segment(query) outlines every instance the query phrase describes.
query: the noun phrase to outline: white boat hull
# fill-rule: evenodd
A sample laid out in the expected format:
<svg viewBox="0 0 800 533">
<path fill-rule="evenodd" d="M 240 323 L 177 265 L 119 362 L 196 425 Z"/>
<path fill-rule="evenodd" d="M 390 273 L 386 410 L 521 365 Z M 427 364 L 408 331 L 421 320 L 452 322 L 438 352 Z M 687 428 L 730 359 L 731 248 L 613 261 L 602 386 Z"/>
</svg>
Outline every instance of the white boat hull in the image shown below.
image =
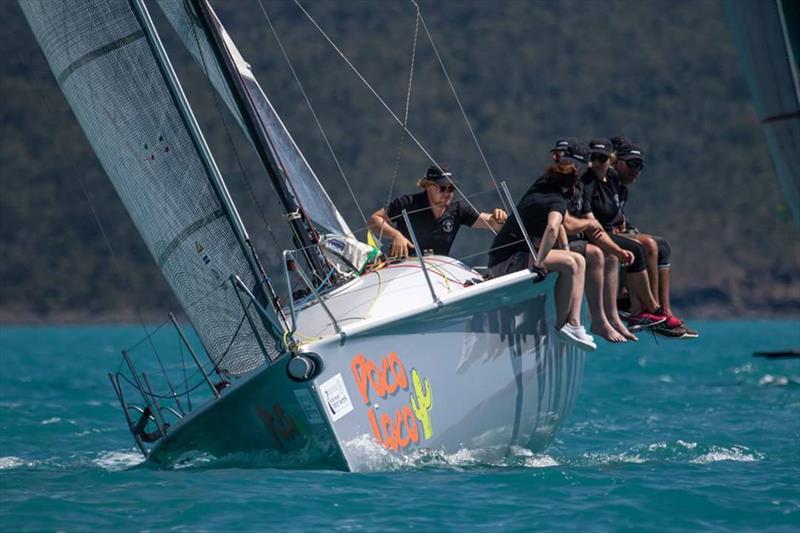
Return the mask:
<svg viewBox="0 0 800 533">
<path fill-rule="evenodd" d="M 453 271 L 447 291 L 435 285 L 441 301 L 434 303 L 421 271 L 402 273 L 402 291 L 394 286 L 396 279 L 383 273 L 384 307 L 391 305 L 386 290 L 414 303 L 393 316 L 377 313 L 368 278 L 326 299 L 334 317 L 344 304 L 354 312 L 368 308 L 377 315 L 342 325 L 342 334 L 330 335 L 333 325 L 317 306 L 298 320 L 301 328 L 317 327 L 325 337 L 302 348 L 319 356 L 323 370 L 309 382 L 299 383 L 287 379 L 285 358 L 248 376 L 227 389 L 222 396 L 181 420 L 149 455 L 156 462 L 170 461 L 190 450 L 202 450 L 218 456 L 242 452 L 268 453 L 276 466 L 330 468 L 360 471 L 385 467 L 387 456 L 401 460 L 427 449 L 449 453 L 465 449 L 499 457 L 518 447 L 541 451 L 551 441 L 573 405 L 582 375 L 584 355 L 554 336 L 553 277 L 536 284 L 528 271 L 465 287 Z M 464 278 L 475 273 L 459 264 Z"/>
</svg>

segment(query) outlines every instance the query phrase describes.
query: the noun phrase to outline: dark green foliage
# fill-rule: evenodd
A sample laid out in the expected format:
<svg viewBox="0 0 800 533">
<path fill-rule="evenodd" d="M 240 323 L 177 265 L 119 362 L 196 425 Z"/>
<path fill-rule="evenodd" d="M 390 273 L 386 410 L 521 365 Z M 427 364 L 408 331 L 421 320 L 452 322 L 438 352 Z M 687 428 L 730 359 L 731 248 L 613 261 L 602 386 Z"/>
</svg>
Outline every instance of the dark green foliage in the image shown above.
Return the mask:
<svg viewBox="0 0 800 533">
<path fill-rule="evenodd" d="M 647 150 L 646 170 L 633 192 L 629 213 L 642 230 L 665 235 L 673 242 L 674 292 L 686 310 L 727 315 L 753 311 L 798 312 L 800 299 L 800 242 L 786 211 L 719 1 L 651 1 L 645 2 L 487 2 L 443 1 L 422 3 L 423 13 L 496 177 L 507 180 L 514 195 L 521 194 L 546 163 L 550 145 L 558 135 L 607 136 L 621 133 L 641 141 Z M 133 309 L 158 312 L 177 307 L 63 98 L 15 2 L 0 2 L 5 37 L 0 43 L 5 68 L 0 79 L 2 194 L 0 198 L 0 305 L 3 320 L 12 320 L 14 312 L 48 316 L 81 313 L 130 317 Z M 369 214 L 386 201 L 401 140 L 400 128 L 290 1 L 264 1 L 364 210 Z M 399 116 L 403 116 L 415 14 L 410 2 L 311 1 L 303 3 Z M 364 225 L 283 59 L 256 2 L 218 3 L 220 14 L 301 148 L 354 229 Z M 219 103 L 168 27 L 154 14 L 206 134 L 261 254 L 288 243 L 257 161 L 227 112 L 220 121 Z M 421 27 L 408 126 L 439 162 L 449 164 L 478 207 L 487 210 L 500 202 Z M 410 191 L 430 162 L 406 138 L 392 195 Z M 453 250 L 461 258 L 485 251 L 491 241 L 489 233 L 464 231 Z M 114 263 L 95 222 L 80 183 L 84 183 L 116 253 Z M 264 225 L 266 220 L 276 232 L 277 246 Z M 486 257 L 479 255 L 468 260 L 479 265 Z M 235 140 L 236 150 L 229 149 L 228 135 Z"/>
</svg>

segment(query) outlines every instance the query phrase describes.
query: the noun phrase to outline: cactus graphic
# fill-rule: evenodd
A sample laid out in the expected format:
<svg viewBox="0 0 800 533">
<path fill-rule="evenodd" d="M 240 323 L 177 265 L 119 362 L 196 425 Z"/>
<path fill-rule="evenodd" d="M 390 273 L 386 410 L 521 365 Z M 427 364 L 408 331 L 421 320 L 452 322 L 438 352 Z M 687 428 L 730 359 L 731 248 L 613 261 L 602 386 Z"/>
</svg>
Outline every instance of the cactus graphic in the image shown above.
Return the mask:
<svg viewBox="0 0 800 533">
<path fill-rule="evenodd" d="M 429 413 L 432 407 L 432 389 L 428 379 L 424 378 L 424 385 L 421 377 L 416 369 L 412 369 L 411 375 L 414 393 L 409 396 L 411 407 L 416 417 L 422 425 L 425 439 L 429 439 L 432 435 L 432 430 L 430 417 Z"/>
</svg>

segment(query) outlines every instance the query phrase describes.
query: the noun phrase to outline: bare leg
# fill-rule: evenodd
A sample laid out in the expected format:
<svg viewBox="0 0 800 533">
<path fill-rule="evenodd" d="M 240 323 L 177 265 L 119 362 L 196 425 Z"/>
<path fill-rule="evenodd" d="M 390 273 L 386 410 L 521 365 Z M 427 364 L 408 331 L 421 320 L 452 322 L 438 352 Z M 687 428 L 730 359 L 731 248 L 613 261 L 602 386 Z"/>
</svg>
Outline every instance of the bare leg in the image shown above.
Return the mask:
<svg viewBox="0 0 800 533">
<path fill-rule="evenodd" d="M 604 303 L 606 316 L 612 327 L 627 339 L 635 341 L 639 339 L 628 330 L 620 318 L 618 313 L 617 304 L 618 286 L 620 274 L 619 269 L 619 260 L 614 256 L 610 255 L 605 257 L 605 298 Z"/>
<path fill-rule="evenodd" d="M 591 244 L 586 245 L 586 292 L 591 318 L 590 330 L 610 342 L 618 343 L 626 341 L 620 333 L 614 329 L 607 319 L 603 306 L 604 266 L 605 262 L 604 255 L 601 249 Z"/>
<path fill-rule="evenodd" d="M 658 277 L 659 281 L 658 285 L 659 295 L 659 300 L 665 313 L 669 315 L 673 315 L 671 308 L 670 295 L 670 268 L 662 268 L 658 270 Z"/>
<path fill-rule="evenodd" d="M 575 326 L 580 325 L 580 307 L 584 286 L 585 262 L 582 256 L 572 252 L 561 250 L 551 250 L 544 262 L 545 268 L 559 272 L 555 287 L 555 298 L 557 321 L 556 327 L 559 328 L 568 322 Z"/>
<path fill-rule="evenodd" d="M 658 243 L 649 235 L 641 234 L 634 236 L 638 242 L 642 244 L 645 250 L 645 263 L 652 292 L 658 304 L 660 302 L 658 266 Z"/>
<path fill-rule="evenodd" d="M 632 294 L 632 305 L 631 309 L 634 310 L 634 305 L 633 298 L 635 297 L 646 311 L 650 312 L 654 311 L 658 308 L 658 304 L 650 289 L 650 286 L 647 271 L 632 273 L 628 272 L 626 278 L 629 290 Z"/>
</svg>

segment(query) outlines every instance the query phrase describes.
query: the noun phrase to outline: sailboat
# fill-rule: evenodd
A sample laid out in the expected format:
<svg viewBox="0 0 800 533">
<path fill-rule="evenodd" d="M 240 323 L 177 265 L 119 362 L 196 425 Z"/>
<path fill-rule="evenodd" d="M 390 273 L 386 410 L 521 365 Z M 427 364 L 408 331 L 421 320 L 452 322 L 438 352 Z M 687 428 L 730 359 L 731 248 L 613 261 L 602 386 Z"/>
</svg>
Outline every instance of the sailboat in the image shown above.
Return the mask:
<svg viewBox="0 0 800 533">
<path fill-rule="evenodd" d="M 206 352 L 198 354 L 175 318 L 175 330 L 194 359 L 196 383 L 160 392 L 128 353 L 122 352 L 126 370 L 108 374 L 135 442 L 150 463 L 169 465 L 197 451 L 219 457 L 242 453 L 269 454 L 279 466 L 363 471 L 375 467 L 365 449 L 404 459 L 429 451 L 446 453 L 477 449 L 503 457 L 519 447 L 539 451 L 551 442 L 574 403 L 583 372 L 584 354 L 554 336 L 553 279 L 526 270 L 488 281 L 465 263 L 449 257 L 422 255 L 379 267 L 366 265 L 367 254 L 317 178 L 207 0 L 161 1 L 157 4 L 209 78 L 259 156 L 296 243 L 294 250 L 267 250 L 283 267 L 283 276 L 268 276 L 184 93 L 149 12 L 144 0 L 23 0 L 19 3 L 60 87 L 107 174 Z M 191 394 L 205 388 L 206 401 L 191 403 Z M 286 283 L 286 298 L 278 298 L 279 285 Z"/>
</svg>

